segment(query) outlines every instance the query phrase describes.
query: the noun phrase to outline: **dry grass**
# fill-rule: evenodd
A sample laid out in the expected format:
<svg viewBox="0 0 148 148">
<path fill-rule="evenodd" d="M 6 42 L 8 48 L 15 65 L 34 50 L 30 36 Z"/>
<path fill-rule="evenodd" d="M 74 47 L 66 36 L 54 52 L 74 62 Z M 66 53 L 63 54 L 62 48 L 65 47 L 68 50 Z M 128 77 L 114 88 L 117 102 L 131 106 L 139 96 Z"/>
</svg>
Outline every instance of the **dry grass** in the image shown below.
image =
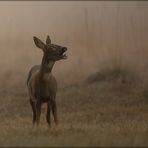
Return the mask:
<svg viewBox="0 0 148 148">
<path fill-rule="evenodd" d="M 60 120 L 60 125 L 56 128 L 53 123 L 52 129 L 48 129 L 47 124 L 45 120 L 46 105 L 43 105 L 40 128 L 36 131 L 32 130 L 31 125 L 31 118 L 32 114 L 25 87 L 26 86 L 19 83 L 18 86 L 19 89 L 13 89 L 1 92 L 0 109 L 0 120 L 1 118 L 0 127 L 0 146 L 148 146 L 147 137 L 148 139 L 148 100 L 142 92 L 138 85 L 137 87 L 124 83 L 120 83 L 114 80 L 110 81 L 103 80 L 95 83 L 90 82 L 84 83 L 79 83 L 71 85 L 60 87 L 58 92 L 57 99 L 59 116 Z M 104 73 L 106 76 L 108 75 Z"/>
</svg>

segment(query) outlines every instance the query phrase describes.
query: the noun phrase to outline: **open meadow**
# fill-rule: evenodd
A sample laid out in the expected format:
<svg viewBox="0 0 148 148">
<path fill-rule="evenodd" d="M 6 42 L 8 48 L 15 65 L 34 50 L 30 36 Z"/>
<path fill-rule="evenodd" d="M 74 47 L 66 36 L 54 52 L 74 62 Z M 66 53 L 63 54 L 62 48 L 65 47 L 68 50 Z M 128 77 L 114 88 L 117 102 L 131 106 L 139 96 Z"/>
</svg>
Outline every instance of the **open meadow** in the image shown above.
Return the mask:
<svg viewBox="0 0 148 148">
<path fill-rule="evenodd" d="M 111 71 L 111 75 L 115 75 L 115 77 L 111 77 L 108 75 L 111 79 L 107 80 L 105 79 L 101 79 L 96 82 L 91 82 L 90 79 L 82 83 L 70 84 L 64 87 L 59 88 L 57 98 L 58 110 L 60 122 L 59 126 L 55 127 L 52 119 L 52 126 L 49 130 L 45 119 L 46 105 L 43 105 L 41 118 L 41 122 L 38 130 L 32 130 L 32 113 L 28 98 L 26 92 L 23 91 L 23 87 L 20 86 L 20 91 L 17 93 L 16 88 L 12 88 L 10 93 L 6 91 L 1 92 L 0 109 L 0 116 L 1 120 L 0 127 L 0 142 L 1 146 L 147 146 L 148 144 L 147 140 L 148 136 L 148 104 L 147 95 L 142 89 L 137 86 L 139 84 L 134 84 L 128 81 L 124 82 L 122 80 L 123 76 L 121 72 L 119 77 Z M 91 77 L 92 81 L 95 77 Z"/>
<path fill-rule="evenodd" d="M 0 15 L 3 19 L 0 28 L 0 129 L 0 147 L 7 146 L 33 147 L 38 146 L 121 146 L 148 146 L 148 65 L 148 2 L 129 1 L 123 2 L 114 1 L 106 2 L 99 1 L 93 2 L 67 2 L 55 2 L 51 1 L 47 2 L 36 1 L 28 2 L 30 1 L 22 2 L 16 1 L 10 2 L 0 2 Z M 32 129 L 32 112 L 29 100 L 27 87 L 26 83 L 29 70 L 34 65 L 41 63 L 42 55 L 42 51 L 35 46 L 32 37 L 37 36 L 44 41 L 49 33 L 52 42 L 61 45 L 68 47 L 67 54 L 69 59 L 56 62 L 52 72 L 57 79 L 58 84 L 57 101 L 59 124 L 56 128 L 52 118 L 52 127 L 48 128 L 45 117 L 47 106 L 43 104 L 39 129 Z"/>
</svg>

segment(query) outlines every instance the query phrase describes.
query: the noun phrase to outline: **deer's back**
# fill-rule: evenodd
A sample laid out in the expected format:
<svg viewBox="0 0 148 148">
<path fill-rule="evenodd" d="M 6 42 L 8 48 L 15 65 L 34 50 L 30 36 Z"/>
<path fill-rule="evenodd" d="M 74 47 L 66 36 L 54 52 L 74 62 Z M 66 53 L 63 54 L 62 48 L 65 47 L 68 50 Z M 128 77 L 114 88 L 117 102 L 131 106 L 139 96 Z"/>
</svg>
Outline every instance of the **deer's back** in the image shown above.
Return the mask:
<svg viewBox="0 0 148 148">
<path fill-rule="evenodd" d="M 28 84 L 28 83 L 33 73 L 40 69 L 41 66 L 40 65 L 36 65 L 34 66 L 33 66 L 29 72 L 27 80 L 27 86 Z"/>
</svg>

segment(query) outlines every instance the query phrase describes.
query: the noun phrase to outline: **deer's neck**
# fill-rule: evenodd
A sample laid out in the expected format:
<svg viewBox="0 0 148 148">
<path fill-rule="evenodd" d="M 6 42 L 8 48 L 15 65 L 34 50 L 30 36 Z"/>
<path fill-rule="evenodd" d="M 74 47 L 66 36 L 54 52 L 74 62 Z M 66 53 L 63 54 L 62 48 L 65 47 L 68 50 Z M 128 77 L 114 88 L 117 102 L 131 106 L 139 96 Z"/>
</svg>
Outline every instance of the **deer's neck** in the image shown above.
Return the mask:
<svg viewBox="0 0 148 148">
<path fill-rule="evenodd" d="M 47 74 L 50 74 L 55 63 L 55 61 L 50 61 L 47 56 L 48 55 L 44 54 L 42 60 L 40 71 L 40 76 L 42 77 Z"/>
</svg>

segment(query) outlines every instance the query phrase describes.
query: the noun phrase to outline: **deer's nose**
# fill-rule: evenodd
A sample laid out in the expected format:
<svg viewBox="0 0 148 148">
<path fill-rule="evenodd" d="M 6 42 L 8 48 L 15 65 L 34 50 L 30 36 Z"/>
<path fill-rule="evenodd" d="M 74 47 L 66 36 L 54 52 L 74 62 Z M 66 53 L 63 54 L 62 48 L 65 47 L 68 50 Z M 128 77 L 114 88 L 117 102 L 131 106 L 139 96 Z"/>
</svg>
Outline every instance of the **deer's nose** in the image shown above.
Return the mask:
<svg viewBox="0 0 148 148">
<path fill-rule="evenodd" d="M 66 49 L 68 48 L 64 47 L 62 48 L 62 52 L 64 52 L 68 50 Z"/>
</svg>

